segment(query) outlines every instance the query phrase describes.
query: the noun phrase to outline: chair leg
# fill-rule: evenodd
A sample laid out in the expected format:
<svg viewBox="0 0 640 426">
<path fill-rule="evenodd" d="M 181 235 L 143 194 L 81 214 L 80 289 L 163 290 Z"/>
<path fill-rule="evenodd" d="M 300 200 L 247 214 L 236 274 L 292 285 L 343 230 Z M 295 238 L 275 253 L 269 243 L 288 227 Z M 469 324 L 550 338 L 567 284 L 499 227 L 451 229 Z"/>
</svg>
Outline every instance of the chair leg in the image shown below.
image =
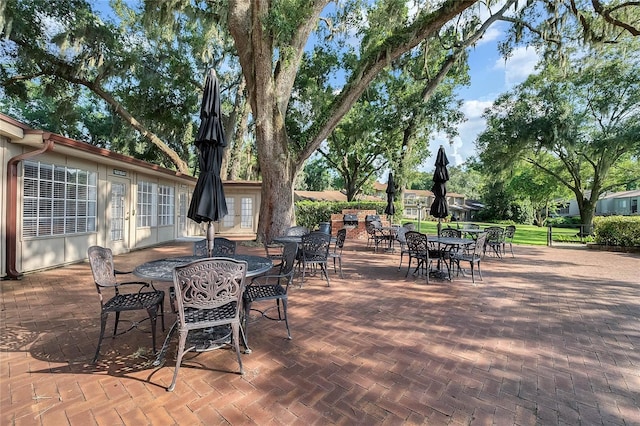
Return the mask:
<svg viewBox="0 0 640 426">
<path fill-rule="evenodd" d="M 152 343 L 153 352 L 155 355 L 156 351 L 156 326 L 157 322 L 158 310 L 157 312 L 158 305 L 154 305 L 151 307 L 147 308 L 147 313 L 148 313 L 151 325 Z M 164 332 L 164 328 L 163 326 L 163 330 Z"/>
<path fill-rule="evenodd" d="M 480 266 L 480 262 L 478 259 L 477 266 L 478 272 L 481 282 L 483 279 Z"/>
<path fill-rule="evenodd" d="M 175 387 L 179 369 L 185 352 L 185 348 L 188 331 L 184 330 L 180 330 L 179 335 L 178 350 L 176 358 L 176 365 L 172 381 L 170 385 L 167 389 L 167 391 L 173 391 Z"/>
<path fill-rule="evenodd" d="M 243 341 L 245 348 L 245 353 L 247 354 L 251 353 L 251 350 L 248 346 L 248 333 L 249 315 L 251 307 L 251 302 L 246 302 L 245 300 L 244 304 L 244 308 L 243 321 L 244 322 L 243 329 L 243 337 L 244 337 Z"/>
<path fill-rule="evenodd" d="M 240 350 L 240 344 L 239 340 L 240 336 L 240 326 L 239 322 L 234 322 L 232 325 L 233 341 L 236 352 L 240 370 L 239 372 L 242 376 L 244 373 Z"/>
<path fill-rule="evenodd" d="M 402 247 L 401 249 L 400 256 L 400 260 L 398 268 L 398 271 L 400 271 L 403 259 L 403 255 L 404 253 L 402 251 Z"/>
<path fill-rule="evenodd" d="M 472 261 L 471 260 L 470 265 L 472 278 L 472 282 L 475 286 L 474 268 L 474 262 Z"/>
<path fill-rule="evenodd" d="M 324 273 L 327 283 L 327 287 L 331 286 L 330 285 L 330 279 L 329 277 L 327 268 L 326 263 L 320 263 L 319 265 L 321 270 L 321 274 Z"/>
<path fill-rule="evenodd" d="M 338 258 L 339 266 L 339 271 L 341 279 L 345 279 L 344 278 L 342 270 L 342 266 L 341 257 Z"/>
<path fill-rule="evenodd" d="M 117 311 L 115 313 L 115 318 L 114 329 L 112 337 L 115 337 L 117 333 L 118 324 L 119 324 L 120 313 L 121 312 Z"/>
<path fill-rule="evenodd" d="M 108 314 L 107 312 L 103 312 L 101 315 L 101 326 L 99 339 L 96 351 L 94 358 L 92 362 L 94 364 L 96 363 L 99 356 L 99 353 L 102 341 L 104 336 Z"/>
<path fill-rule="evenodd" d="M 288 321 L 287 306 L 287 301 L 286 299 L 282 299 L 283 311 L 284 315 L 284 319 L 287 331 L 289 341 L 290 340 L 292 339 L 291 335 Z"/>
</svg>

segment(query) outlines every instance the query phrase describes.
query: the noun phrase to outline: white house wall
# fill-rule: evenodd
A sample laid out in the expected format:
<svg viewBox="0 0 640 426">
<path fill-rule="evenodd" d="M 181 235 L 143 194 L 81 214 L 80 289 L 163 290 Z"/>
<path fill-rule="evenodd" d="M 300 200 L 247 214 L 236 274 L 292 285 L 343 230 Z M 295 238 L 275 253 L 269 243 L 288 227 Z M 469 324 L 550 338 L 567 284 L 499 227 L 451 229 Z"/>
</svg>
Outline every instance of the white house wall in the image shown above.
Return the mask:
<svg viewBox="0 0 640 426">
<path fill-rule="evenodd" d="M 195 178 L 173 176 L 164 172 L 147 171 L 138 165 L 131 166 L 125 162 L 117 162 L 112 158 L 106 158 L 62 145 L 54 145 L 54 150 L 29 158 L 28 161 L 68 167 L 96 173 L 96 225 L 95 232 L 50 236 L 23 237 L 24 162 L 18 163 L 17 196 L 16 216 L 16 250 L 15 270 L 24 273 L 85 260 L 88 247 L 98 245 L 109 247 L 117 254 L 174 240 L 180 237 L 205 235 L 205 227 L 185 217 L 195 184 Z M 137 227 L 137 188 L 140 181 L 174 187 L 174 216 L 172 225 L 144 227 Z M 15 156 L 34 151 L 35 145 L 25 145 L 12 141 L 0 132 L 0 157 L 2 169 L 0 176 L 0 206 L 2 210 L 0 225 L 3 231 L 0 240 L 0 277 L 6 277 L 9 266 L 6 262 L 6 239 L 7 183 L 6 172 L 7 162 Z M 261 182 L 225 182 L 226 197 L 250 197 L 254 200 L 251 229 L 235 225 L 224 230 L 216 226 L 216 234 L 237 239 L 255 239 L 259 214 Z M 126 186 L 127 217 L 124 231 L 127 243 L 118 244 L 111 241 L 111 185 L 115 182 Z"/>
</svg>

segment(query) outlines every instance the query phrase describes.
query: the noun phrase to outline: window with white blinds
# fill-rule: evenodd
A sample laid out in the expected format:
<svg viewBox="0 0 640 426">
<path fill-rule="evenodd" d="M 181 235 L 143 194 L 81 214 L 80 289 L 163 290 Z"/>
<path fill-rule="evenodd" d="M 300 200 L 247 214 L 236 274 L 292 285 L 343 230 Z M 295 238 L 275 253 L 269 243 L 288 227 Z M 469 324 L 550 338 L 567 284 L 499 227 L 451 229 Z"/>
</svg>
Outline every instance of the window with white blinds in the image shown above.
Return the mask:
<svg viewBox="0 0 640 426">
<path fill-rule="evenodd" d="M 23 238 L 95 232 L 96 226 L 97 174 L 89 171 L 44 163 L 31 161 L 24 161 L 23 166 Z"/>
</svg>

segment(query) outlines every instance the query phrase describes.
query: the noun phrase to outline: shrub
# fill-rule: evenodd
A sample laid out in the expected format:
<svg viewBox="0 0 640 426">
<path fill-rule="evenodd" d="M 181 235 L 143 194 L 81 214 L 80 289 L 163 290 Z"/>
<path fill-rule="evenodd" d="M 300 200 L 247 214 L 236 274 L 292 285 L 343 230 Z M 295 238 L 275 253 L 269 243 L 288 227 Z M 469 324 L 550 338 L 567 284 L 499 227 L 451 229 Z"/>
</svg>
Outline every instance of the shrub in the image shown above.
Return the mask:
<svg viewBox="0 0 640 426">
<path fill-rule="evenodd" d="M 609 216 L 607 217 L 596 217 L 594 220 L 594 225 L 595 241 L 597 244 L 627 247 L 640 246 L 640 216 Z"/>
<path fill-rule="evenodd" d="M 365 201 L 340 202 L 312 201 L 304 200 L 295 202 L 296 216 L 296 224 L 311 229 L 315 228 L 320 222 L 330 222 L 331 218 L 331 214 L 340 214 L 345 209 L 371 210 L 375 210 L 379 215 L 383 216 L 387 202 Z M 399 202 L 396 202 L 396 217 L 402 217 L 402 210 Z"/>
</svg>

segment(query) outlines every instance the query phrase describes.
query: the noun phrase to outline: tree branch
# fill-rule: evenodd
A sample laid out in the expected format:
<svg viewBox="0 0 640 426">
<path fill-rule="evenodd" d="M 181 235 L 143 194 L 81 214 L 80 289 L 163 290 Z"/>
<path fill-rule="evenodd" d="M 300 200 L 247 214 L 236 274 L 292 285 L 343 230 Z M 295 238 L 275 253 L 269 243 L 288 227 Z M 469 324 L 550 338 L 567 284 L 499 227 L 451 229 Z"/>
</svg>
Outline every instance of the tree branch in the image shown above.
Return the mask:
<svg viewBox="0 0 640 426">
<path fill-rule="evenodd" d="M 619 9 L 627 7 L 636 7 L 640 6 L 640 2 L 636 1 L 632 1 L 620 4 L 610 8 L 605 8 L 599 0 L 592 0 L 592 4 L 596 12 L 602 16 L 609 23 L 613 25 L 624 29 L 628 31 L 631 35 L 636 36 L 640 36 L 640 29 L 636 28 L 631 25 L 621 21 L 611 16 L 611 13 L 616 11 Z"/>
</svg>

